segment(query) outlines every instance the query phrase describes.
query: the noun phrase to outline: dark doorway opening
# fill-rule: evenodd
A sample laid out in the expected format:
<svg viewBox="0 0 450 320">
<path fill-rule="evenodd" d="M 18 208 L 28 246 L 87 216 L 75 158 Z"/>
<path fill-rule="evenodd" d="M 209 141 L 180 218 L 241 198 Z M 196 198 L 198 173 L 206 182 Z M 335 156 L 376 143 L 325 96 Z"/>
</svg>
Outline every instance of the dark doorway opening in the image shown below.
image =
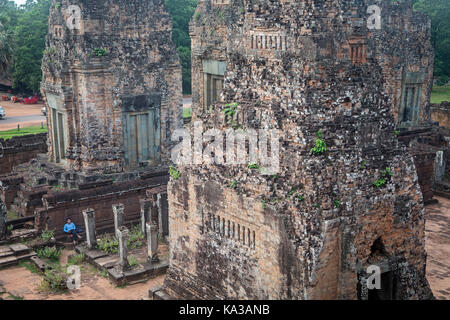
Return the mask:
<svg viewBox="0 0 450 320">
<path fill-rule="evenodd" d="M 380 289 L 368 289 L 368 300 L 397 300 L 397 279 L 393 272 L 389 271 L 381 274 L 381 285 Z"/>
</svg>

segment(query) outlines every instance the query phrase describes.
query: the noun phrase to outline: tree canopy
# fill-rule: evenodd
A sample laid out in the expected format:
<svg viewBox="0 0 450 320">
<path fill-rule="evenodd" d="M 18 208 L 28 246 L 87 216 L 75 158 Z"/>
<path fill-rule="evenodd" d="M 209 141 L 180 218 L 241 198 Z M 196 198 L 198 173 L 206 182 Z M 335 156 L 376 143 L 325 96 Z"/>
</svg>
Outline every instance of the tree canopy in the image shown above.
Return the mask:
<svg viewBox="0 0 450 320">
<path fill-rule="evenodd" d="M 45 47 L 45 38 L 48 28 L 48 18 L 51 0 L 29 0 L 23 5 L 19 7 L 12 1 L 4 0 L 0 0 L 0 21 L 4 27 L 0 29 L 0 52 L 4 51 L 10 53 L 9 59 L 0 57 L 0 72 L 8 71 L 12 76 L 14 89 L 24 92 L 39 92 L 40 84 L 42 78 L 41 63 L 42 58 Z M 10 66 L 1 68 L 2 63 Z"/>
<path fill-rule="evenodd" d="M 173 23 L 173 40 L 177 48 L 177 51 L 179 55 L 182 67 L 183 85 L 183 93 L 187 94 L 191 92 L 191 43 L 189 33 L 189 24 L 190 20 L 193 15 L 197 5 L 197 0 L 165 0 L 168 10 L 172 17 Z"/>
<path fill-rule="evenodd" d="M 450 0 L 415 0 L 414 9 L 425 13 L 431 18 L 431 39 L 435 52 L 435 58 L 434 73 L 436 77 L 445 78 L 448 82 L 448 77 L 450 77 Z"/>
<path fill-rule="evenodd" d="M 14 50 L 14 41 L 13 32 L 7 26 L 11 20 L 11 17 L 7 14 L 15 8 L 14 3 L 4 0 L 0 0 L 0 75 L 9 73 L 10 66 L 12 62 Z"/>
</svg>

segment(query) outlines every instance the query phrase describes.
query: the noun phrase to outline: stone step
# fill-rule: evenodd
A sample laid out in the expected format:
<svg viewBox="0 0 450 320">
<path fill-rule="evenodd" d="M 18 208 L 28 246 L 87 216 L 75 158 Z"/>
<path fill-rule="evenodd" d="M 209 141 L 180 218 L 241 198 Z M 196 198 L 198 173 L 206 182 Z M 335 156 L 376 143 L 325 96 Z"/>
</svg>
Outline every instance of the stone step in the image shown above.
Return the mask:
<svg viewBox="0 0 450 320">
<path fill-rule="evenodd" d="M 14 254 L 16 256 L 23 255 L 30 252 L 32 250 L 26 246 L 20 243 L 15 243 L 17 244 L 13 244 L 9 245 L 9 246 L 11 250 Z"/>
<path fill-rule="evenodd" d="M 0 252 L 0 259 L 3 258 L 5 258 L 10 256 L 14 256 L 14 252 L 12 251 L 6 251 L 4 252 Z"/>
<path fill-rule="evenodd" d="M 159 286 L 157 287 L 151 288 L 149 291 L 149 298 L 153 300 L 171 300 L 171 297 L 162 289 L 163 288 Z"/>
<path fill-rule="evenodd" d="M 13 256 L 11 256 L 4 258 L 0 258 L 0 269 L 6 268 L 12 266 L 17 265 L 19 261 L 17 257 Z"/>
<path fill-rule="evenodd" d="M 75 250 L 77 253 L 84 253 L 87 258 L 89 261 L 93 261 L 99 258 L 102 258 L 108 256 L 108 254 L 101 250 L 93 249 L 90 250 L 83 245 L 80 245 L 76 247 Z"/>
<path fill-rule="evenodd" d="M 23 255 L 19 256 L 16 257 L 18 261 L 18 262 L 29 259 L 35 256 L 36 256 L 36 252 L 32 251 Z"/>
<path fill-rule="evenodd" d="M 3 245 L 5 246 L 0 246 L 0 253 L 5 252 L 11 251 L 10 247 L 7 245 Z"/>
<path fill-rule="evenodd" d="M 120 258 L 117 256 L 108 256 L 104 257 L 98 258 L 94 260 L 94 264 L 96 264 L 99 268 L 104 269 L 108 269 L 112 268 L 116 265 L 119 264 Z"/>
</svg>

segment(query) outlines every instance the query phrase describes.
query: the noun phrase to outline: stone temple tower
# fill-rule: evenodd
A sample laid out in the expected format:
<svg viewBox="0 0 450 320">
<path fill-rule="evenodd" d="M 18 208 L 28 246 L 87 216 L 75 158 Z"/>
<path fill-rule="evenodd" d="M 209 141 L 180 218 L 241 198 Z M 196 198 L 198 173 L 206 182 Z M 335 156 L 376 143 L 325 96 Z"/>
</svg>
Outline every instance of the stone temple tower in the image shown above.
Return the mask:
<svg viewBox="0 0 450 320">
<path fill-rule="evenodd" d="M 195 163 L 178 166 L 179 178 L 176 174 L 169 184 L 170 266 L 162 291 L 154 293 L 156 297 L 194 298 L 283 299 L 423 299 L 432 297 L 425 275 L 426 257 L 424 242 L 424 206 L 413 159 L 398 141 L 396 129 L 406 122 L 426 121 L 425 107 L 430 95 L 433 58 L 430 42 L 430 23 L 426 17 L 413 11 L 410 1 L 355 0 L 259 0 L 201 0 L 191 23 L 193 87 L 193 122 L 202 121 L 203 131 L 210 129 L 279 129 L 279 172 L 265 176 L 257 164 L 250 162 L 238 165 Z M 368 279 L 379 271 L 380 288 L 372 287 Z"/>
<path fill-rule="evenodd" d="M 43 62 L 43 72 L 42 93 L 46 103 L 49 132 L 49 154 L 52 161 L 63 165 L 66 169 L 76 171 L 114 173 L 138 167 L 166 165 L 169 158 L 169 142 L 172 131 L 182 125 L 181 71 L 175 47 L 171 39 L 172 31 L 171 19 L 162 0 L 59 0 L 52 3 L 49 21 L 49 30 Z"/>
</svg>

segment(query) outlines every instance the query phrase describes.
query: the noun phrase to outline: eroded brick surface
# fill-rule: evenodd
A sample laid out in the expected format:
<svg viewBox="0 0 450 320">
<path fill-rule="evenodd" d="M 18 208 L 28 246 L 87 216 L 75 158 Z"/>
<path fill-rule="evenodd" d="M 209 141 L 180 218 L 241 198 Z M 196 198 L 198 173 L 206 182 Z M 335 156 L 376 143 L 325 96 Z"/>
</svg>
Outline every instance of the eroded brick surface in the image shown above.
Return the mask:
<svg viewBox="0 0 450 320">
<path fill-rule="evenodd" d="M 382 272 L 391 274 L 395 283 L 391 298 L 404 299 L 424 299 L 432 296 L 425 274 L 426 259 L 423 199 L 413 158 L 395 136 L 395 128 L 414 125 L 429 120 L 429 99 L 433 61 L 430 43 L 430 24 L 427 18 L 413 11 L 409 2 L 375 2 L 382 8 L 382 29 L 373 31 L 367 28 L 367 8 L 373 1 L 235 1 L 224 4 L 201 0 L 191 24 L 193 79 L 193 121 L 202 119 L 205 127 L 228 128 L 228 122 L 222 110 L 224 104 L 238 102 L 235 126 L 258 129 L 281 129 L 280 172 L 275 176 L 264 176 L 246 166 L 181 166 L 181 178 L 170 182 L 168 191 L 169 205 L 171 260 L 164 291 L 177 298 L 317 299 L 365 299 L 371 297 L 357 281 L 364 278 L 367 267 L 372 264 L 382 265 Z M 217 103 L 210 107 L 206 94 L 208 81 L 220 82 L 220 78 L 205 78 L 204 68 L 214 76 L 219 75 L 225 63 L 224 90 Z M 328 148 L 325 154 L 314 156 L 310 151 L 320 129 Z M 402 99 L 413 92 L 418 93 L 418 109 L 405 114 Z M 394 173 L 383 187 L 376 188 L 373 184 L 387 167 Z M 405 87 L 414 88 L 406 94 Z M 235 180 L 235 188 L 228 187 Z"/>
<path fill-rule="evenodd" d="M 47 146 L 46 142 L 47 138 L 47 134 L 43 133 L 43 134 L 19 136 L 6 140 L 0 139 L 0 144 L 1 148 L 0 155 L 0 174 L 7 174 L 11 172 L 14 166 L 30 161 L 33 158 L 39 153 L 43 153 L 47 152 Z"/>
<path fill-rule="evenodd" d="M 440 104 L 433 104 L 431 107 L 431 117 L 432 121 L 438 122 L 440 126 L 450 129 L 450 102 L 443 102 Z"/>
<path fill-rule="evenodd" d="M 49 154 L 52 160 L 64 164 L 66 168 L 77 171 L 94 172 L 120 172 L 131 166 L 137 166 L 144 162 L 152 166 L 168 163 L 171 132 L 182 125 L 181 71 L 175 47 L 172 41 L 172 22 L 162 0 L 142 1 L 109 0 L 93 1 L 65 1 L 53 1 L 50 13 L 49 30 L 43 62 L 43 80 L 41 88 L 48 111 L 49 141 Z M 136 160 L 136 153 L 147 153 L 149 148 L 152 156 Z M 128 151 L 132 144 L 138 144 L 137 151 Z M 149 139 L 149 143 L 142 141 L 143 137 Z M 144 128 L 140 132 L 135 128 Z M 147 118 L 138 117 L 145 114 Z"/>
</svg>

